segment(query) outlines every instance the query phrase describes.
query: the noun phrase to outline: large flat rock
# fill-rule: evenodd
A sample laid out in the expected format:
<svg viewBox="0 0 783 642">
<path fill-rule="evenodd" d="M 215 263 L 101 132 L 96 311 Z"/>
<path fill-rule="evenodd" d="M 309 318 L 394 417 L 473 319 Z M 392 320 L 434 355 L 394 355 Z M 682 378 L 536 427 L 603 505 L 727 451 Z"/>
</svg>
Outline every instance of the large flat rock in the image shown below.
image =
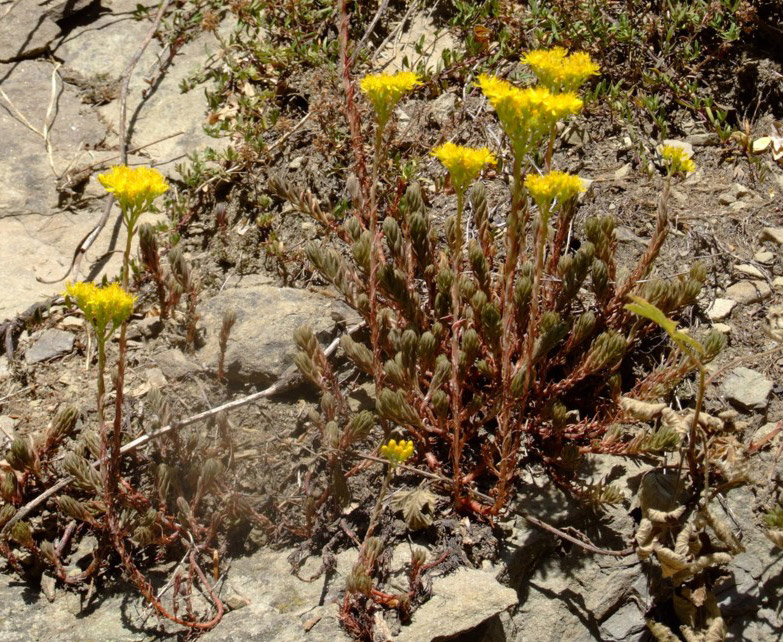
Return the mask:
<svg viewBox="0 0 783 642">
<path fill-rule="evenodd" d="M 353 314 L 346 306 L 332 299 L 300 289 L 282 288 L 271 285 L 257 285 L 227 289 L 202 305 L 199 310 L 202 315 L 200 326 L 207 342 L 198 355 L 205 368 L 214 371 L 217 366 L 219 352 L 218 339 L 225 311 L 232 308 L 236 314 L 236 321 L 230 334 L 225 359 L 226 376 L 230 381 L 267 386 L 276 382 L 293 363 L 298 350 L 293 339 L 294 330 L 308 324 L 322 343 L 332 340 L 338 320 Z"/>
<path fill-rule="evenodd" d="M 44 52 L 60 33 L 60 28 L 48 14 L 47 8 L 41 6 L 38 0 L 18 0 L 9 7 L 4 2 L 0 8 L 0 62 L 7 62 L 35 56 Z M 0 73 L 0 80 L 4 77 L 4 73 Z"/>
</svg>

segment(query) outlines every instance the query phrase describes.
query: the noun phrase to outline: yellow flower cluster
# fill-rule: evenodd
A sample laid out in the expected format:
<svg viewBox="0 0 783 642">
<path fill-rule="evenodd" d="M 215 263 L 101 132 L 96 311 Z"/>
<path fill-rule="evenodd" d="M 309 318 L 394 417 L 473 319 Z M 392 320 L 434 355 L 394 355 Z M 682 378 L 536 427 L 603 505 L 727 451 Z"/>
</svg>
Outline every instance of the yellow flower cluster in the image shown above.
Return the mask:
<svg viewBox="0 0 783 642">
<path fill-rule="evenodd" d="M 541 84 L 554 92 L 565 91 L 576 91 L 590 76 L 599 74 L 599 67 L 590 57 L 587 53 L 581 52 L 569 54 L 561 46 L 548 50 L 535 50 L 528 53 L 522 58 L 523 62 L 530 66 Z"/>
<path fill-rule="evenodd" d="M 116 283 L 112 283 L 104 287 L 99 287 L 92 283 L 82 282 L 67 284 L 64 296 L 73 301 L 93 326 L 100 340 L 105 340 L 107 328 L 112 331 L 126 320 L 132 312 L 135 298 Z"/>
<path fill-rule="evenodd" d="M 456 145 L 450 141 L 433 149 L 430 154 L 439 159 L 449 172 L 453 186 L 458 193 L 462 193 L 478 175 L 483 168 L 488 165 L 493 165 L 498 161 L 487 148 L 473 148 Z"/>
<path fill-rule="evenodd" d="M 399 72 L 395 74 L 375 74 L 365 76 L 360 82 L 360 87 L 372 104 L 379 122 L 382 127 L 386 124 L 394 108 L 403 95 L 421 83 L 417 75 L 412 72 Z"/>
<path fill-rule="evenodd" d="M 583 106 L 582 100 L 573 92 L 555 94 L 545 87 L 519 88 L 500 78 L 484 74 L 479 77 L 479 86 L 495 110 L 506 134 L 510 138 L 516 154 L 520 157 L 537 144 L 556 122 L 580 111 Z"/>
<path fill-rule="evenodd" d="M 382 446 L 380 450 L 382 456 L 389 460 L 392 465 L 395 466 L 406 461 L 412 456 L 414 451 L 413 442 L 409 440 L 400 440 L 399 444 L 395 439 L 390 439 L 388 443 Z"/>
<path fill-rule="evenodd" d="M 585 191 L 581 180 L 578 176 L 558 171 L 553 171 L 545 175 L 529 174 L 525 180 L 525 186 L 538 206 L 541 212 L 548 211 L 552 203 L 556 200 L 561 204 L 575 197 L 581 191 Z"/>
<path fill-rule="evenodd" d="M 661 150 L 661 154 L 667 166 L 669 175 L 675 175 L 679 173 L 686 174 L 695 171 L 696 167 L 695 163 L 689 156 L 684 148 L 671 145 L 664 145 Z"/>
<path fill-rule="evenodd" d="M 168 190 L 169 186 L 162 174 L 157 170 L 143 166 L 133 168 L 123 165 L 112 166 L 109 172 L 98 175 L 98 179 L 107 191 L 113 194 L 126 214 L 130 212 L 140 213 L 144 209 L 148 208 L 156 198 Z"/>
</svg>

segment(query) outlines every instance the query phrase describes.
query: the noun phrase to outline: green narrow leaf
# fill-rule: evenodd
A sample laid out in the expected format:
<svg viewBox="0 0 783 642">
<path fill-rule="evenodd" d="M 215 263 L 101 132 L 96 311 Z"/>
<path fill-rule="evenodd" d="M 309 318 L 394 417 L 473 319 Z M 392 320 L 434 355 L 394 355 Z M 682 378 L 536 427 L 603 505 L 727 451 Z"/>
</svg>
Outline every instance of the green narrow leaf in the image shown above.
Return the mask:
<svg viewBox="0 0 783 642">
<path fill-rule="evenodd" d="M 677 323 L 673 320 L 668 318 L 658 307 L 641 297 L 633 295 L 629 295 L 633 302 L 624 306 L 626 310 L 644 318 L 651 320 L 664 330 L 677 345 L 687 352 L 691 349 L 695 350 L 698 354 L 703 355 L 705 351 L 703 346 L 697 341 L 685 333 L 677 329 Z"/>
</svg>

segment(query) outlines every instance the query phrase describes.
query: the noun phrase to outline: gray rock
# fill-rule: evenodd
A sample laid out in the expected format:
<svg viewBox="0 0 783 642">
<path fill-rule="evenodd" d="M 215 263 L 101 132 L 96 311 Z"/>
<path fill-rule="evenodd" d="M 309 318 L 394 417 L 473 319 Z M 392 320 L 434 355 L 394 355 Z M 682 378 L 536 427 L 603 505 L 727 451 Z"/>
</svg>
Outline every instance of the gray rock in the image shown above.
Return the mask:
<svg viewBox="0 0 783 642">
<path fill-rule="evenodd" d="M 53 19 L 47 15 L 47 10 L 36 0 L 20 0 L 9 7 L 3 6 L 0 22 L 0 62 L 9 62 L 33 57 L 44 52 L 60 33 L 60 29 Z M 0 71 L 0 78 L 4 78 L 5 74 Z M 11 10 L 6 14 L 7 9 Z"/>
<path fill-rule="evenodd" d="M 206 369 L 216 370 L 219 352 L 218 340 L 224 312 L 230 308 L 236 311 L 236 321 L 231 332 L 225 356 L 226 375 L 229 381 L 267 386 L 277 381 L 293 363 L 298 350 L 293 340 L 293 333 L 300 326 L 309 325 L 321 342 L 328 342 L 334 337 L 336 320 L 352 312 L 337 301 L 299 289 L 261 285 L 245 288 L 227 289 L 206 303 L 201 309 L 202 317 L 200 324 L 207 342 L 198 354 Z"/>
<path fill-rule="evenodd" d="M 733 183 L 731 187 L 731 193 L 736 199 L 740 199 L 750 194 L 750 190 L 745 186 L 739 183 Z"/>
<path fill-rule="evenodd" d="M 642 238 L 635 234 L 631 228 L 622 225 L 615 228 L 614 233 L 616 240 L 620 242 L 629 242 L 638 243 L 645 246 L 649 243 L 649 240 Z"/>
<path fill-rule="evenodd" d="M 724 393 L 729 400 L 745 409 L 752 410 L 763 410 L 767 405 L 769 396 L 773 386 L 773 382 L 767 379 L 759 372 L 744 367 L 740 367 L 733 370 L 726 379 L 723 385 Z"/>
<path fill-rule="evenodd" d="M 758 268 L 751 264 L 738 264 L 733 267 L 734 272 L 755 279 L 763 279 L 766 277 L 764 275 Z"/>
<path fill-rule="evenodd" d="M 195 363 L 190 360 L 179 349 L 170 349 L 158 354 L 154 357 L 158 366 L 167 379 L 177 380 L 182 379 L 200 372 L 201 368 Z"/>
<path fill-rule="evenodd" d="M 75 15 L 90 7 L 94 9 L 100 9 L 101 0 L 64 0 L 51 6 L 47 11 L 47 16 L 53 20 L 58 21 Z"/>
<path fill-rule="evenodd" d="M 420 642 L 449 639 L 469 632 L 491 618 L 515 606 L 518 600 L 516 591 L 500 584 L 490 573 L 466 568 L 461 568 L 453 574 L 433 580 L 433 596 L 414 613 L 410 625 L 402 627 L 399 636 L 395 637 L 395 642 Z"/>
<path fill-rule="evenodd" d="M 762 230 L 761 237 L 762 241 L 768 240 L 778 245 L 783 245 L 783 227 L 767 227 Z"/>
<path fill-rule="evenodd" d="M 600 628 L 604 640 L 608 642 L 633 642 L 640 641 L 646 638 L 646 633 L 647 629 L 643 615 L 635 603 L 629 602 L 624 605 L 612 614 L 607 620 L 603 622 Z"/>
<path fill-rule="evenodd" d="M 734 300 L 741 304 L 748 304 L 760 302 L 770 296 L 771 292 L 770 286 L 764 281 L 749 281 L 746 280 L 735 283 L 726 289 L 726 298 Z"/>
<path fill-rule="evenodd" d="M 73 349 L 75 338 L 72 333 L 53 328 L 44 331 L 31 347 L 27 349 L 25 353 L 25 359 L 28 364 L 33 364 L 53 359 L 70 353 Z"/>
<path fill-rule="evenodd" d="M 738 303 L 732 299 L 716 298 L 707 310 L 706 313 L 709 318 L 714 321 L 718 321 L 727 318 L 731 313 L 733 309 Z"/>
<path fill-rule="evenodd" d="M 754 260 L 762 264 L 767 265 L 773 264 L 775 261 L 775 253 L 765 250 L 761 250 L 754 254 Z"/>
<path fill-rule="evenodd" d="M 445 126 L 451 120 L 456 108 L 456 95 L 452 92 L 445 92 L 439 96 L 436 100 L 431 103 L 429 109 L 429 118 L 436 124 L 440 126 Z"/>
<path fill-rule="evenodd" d="M 719 195 L 719 202 L 724 205 L 728 205 L 732 204 L 736 201 L 736 197 L 729 193 L 730 192 L 726 192 Z"/>
<path fill-rule="evenodd" d="M 714 146 L 719 144 L 719 139 L 716 133 L 695 133 L 686 137 L 685 141 L 694 147 L 703 146 Z"/>
</svg>

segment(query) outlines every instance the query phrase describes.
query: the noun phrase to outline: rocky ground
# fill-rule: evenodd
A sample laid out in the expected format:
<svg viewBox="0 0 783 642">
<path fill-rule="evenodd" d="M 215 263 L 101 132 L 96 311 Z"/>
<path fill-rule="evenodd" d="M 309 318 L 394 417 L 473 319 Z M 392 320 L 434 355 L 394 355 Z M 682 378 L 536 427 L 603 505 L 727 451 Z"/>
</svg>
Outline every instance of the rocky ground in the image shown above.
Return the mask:
<svg viewBox="0 0 783 642">
<path fill-rule="evenodd" d="M 93 171 L 97 163 L 117 161 L 119 125 L 118 80 L 149 28 L 150 20 L 135 20 L 138 0 L 80 0 L 60 3 L 19 0 L 0 3 L 0 177 L 0 257 L 4 281 L 0 299 L 0 319 L 11 319 L 34 304 L 60 293 L 76 246 L 101 215 L 103 194 Z M 666 246 L 660 272 L 675 275 L 696 256 L 710 261 L 710 277 L 691 319 L 693 327 L 712 326 L 728 335 L 728 347 L 712 367 L 716 377 L 708 392 L 707 411 L 716 416 L 729 410 L 738 443 L 758 443 L 775 429 L 783 414 L 782 353 L 773 353 L 783 329 L 783 168 L 766 154 L 757 166 L 727 159 L 716 135 L 695 122 L 682 122 L 679 140 L 692 150 L 699 169 L 675 189 L 670 209 L 676 232 Z M 414 613 L 412 623 L 382 622 L 388 639 L 413 642 L 452 639 L 477 642 L 581 640 L 632 641 L 650 639 L 644 621 L 656 591 L 636 556 L 591 556 L 512 514 L 496 526 L 488 545 L 480 529 L 450 512 L 443 498 L 443 528 L 470 550 L 457 572 L 433 572 L 432 597 Z M 273 385 L 289 374 L 296 351 L 291 338 L 296 327 L 309 323 L 325 346 L 355 320 L 354 313 L 321 288 L 284 285 L 275 269 L 222 269 L 208 238 L 211 221 L 205 218 L 190 229 L 190 257 L 204 273 L 206 286 L 198 304 L 201 345 L 193 352 L 182 349 L 181 331 L 150 313 L 138 314 L 131 323 L 127 397 L 139 409 L 152 386 L 166 390 L 181 417 Z M 291 551 L 249 544 L 234 556 L 220 582 L 220 595 L 230 610 L 218 627 L 203 637 L 212 640 L 348 640 L 338 623 L 336 600 L 357 553 L 352 547 L 337 553 L 334 571 L 309 584 L 291 573 Z M 130 162 L 154 165 L 176 181 L 189 153 L 228 145 L 203 133 L 207 107 L 202 86 L 182 94 L 181 84 L 210 63 L 221 42 L 219 34 L 205 32 L 178 49 L 173 57 L 154 39 L 131 77 L 128 109 Z M 783 640 L 783 557 L 764 535 L 760 516 L 780 478 L 780 432 L 751 460 L 752 483 L 721 496 L 714 507 L 740 533 L 744 549 L 719 584 L 717 596 L 733 640 Z M 53 299 L 43 322 L 16 337 L 17 361 L 0 354 L 0 426 L 5 440 L 39 431 L 62 401 L 85 396 L 94 384 L 94 372 L 85 363 L 86 327 L 74 312 Z M 45 581 L 31 586 L 9 572 L 0 575 L 0 633 L 4 640 L 133 640 L 173 638 L 172 630 L 152 616 L 134 591 L 118 582 L 92 599 Z M 591 181 L 580 213 L 614 212 L 622 255 L 629 261 L 642 252 L 654 226 L 658 184 L 646 173 L 626 131 L 609 131 L 581 122 L 566 133 L 556 156 L 559 165 Z M 630 545 L 638 522 L 637 492 L 650 464 L 603 456 L 588 463 L 595 480 L 610 479 L 626 493 L 626 502 L 598 515 L 546 485 L 536 471 L 530 470 L 515 504 L 557 526 L 579 528 L 597 545 L 615 551 Z M 277 398 L 260 401 L 231 415 L 245 492 L 262 497 L 272 486 L 269 477 L 289 475 L 277 451 L 294 448 L 302 417 L 315 399 L 305 385 Z M 442 127 L 457 132 L 475 105 L 461 90 L 450 90 L 433 102 L 410 100 L 396 114 L 402 124 L 400 136 L 410 150 L 437 138 Z M 437 56 L 455 44 L 448 33 L 435 37 L 428 13 L 420 12 L 377 58 L 398 65 L 424 37 L 423 56 Z M 311 121 L 281 146 L 276 164 L 302 180 L 318 177 L 321 169 L 308 145 L 317 134 Z M 82 278 L 117 274 L 123 229 L 112 220 L 81 264 Z M 216 381 L 217 333 L 226 308 L 238 311 L 226 360 L 227 384 Z M 399 574 L 412 546 L 423 546 L 435 558 L 447 536 L 418 535 L 395 548 L 390 567 Z M 284 230 L 295 243 L 317 234 L 310 222 L 290 213 Z M 754 136 L 769 135 L 781 106 L 772 107 L 754 122 Z M 248 226 L 241 215 L 229 229 L 229 245 L 240 252 Z M 320 555 L 310 556 L 298 576 L 309 577 L 321 563 Z M 425 159 L 422 163 L 425 189 L 437 169 Z M 685 405 L 693 398 L 693 386 L 684 386 L 680 397 Z M 176 559 L 156 569 L 162 579 L 176 564 Z M 167 221 L 162 213 L 148 216 L 154 222 Z"/>
</svg>

